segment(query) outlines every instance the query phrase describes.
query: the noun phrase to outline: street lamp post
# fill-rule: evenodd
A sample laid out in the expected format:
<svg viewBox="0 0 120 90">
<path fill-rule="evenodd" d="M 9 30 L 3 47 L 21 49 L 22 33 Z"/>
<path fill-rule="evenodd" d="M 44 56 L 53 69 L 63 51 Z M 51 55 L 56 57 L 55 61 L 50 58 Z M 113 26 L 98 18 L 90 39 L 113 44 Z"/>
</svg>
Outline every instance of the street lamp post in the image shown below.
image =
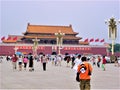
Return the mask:
<svg viewBox="0 0 120 90">
<path fill-rule="evenodd" d="M 34 42 L 33 45 L 33 55 L 36 56 L 37 55 L 38 43 L 39 40 L 37 38 L 36 36 L 36 38 L 31 40 Z"/>
<path fill-rule="evenodd" d="M 66 34 L 62 33 L 61 32 L 60 30 L 57 34 L 56 32 L 55 35 L 57 38 L 56 38 L 58 49 L 58 54 L 60 55 L 61 54 L 60 50 L 62 46 L 63 40 L 63 36 Z"/>
<path fill-rule="evenodd" d="M 108 32 L 108 36 L 111 41 L 112 39 L 112 55 L 114 55 L 114 44 L 115 40 L 117 37 L 117 25 L 116 21 L 114 17 L 111 18 L 107 21 L 104 23 L 108 24 L 108 29 L 109 27 Z"/>
</svg>

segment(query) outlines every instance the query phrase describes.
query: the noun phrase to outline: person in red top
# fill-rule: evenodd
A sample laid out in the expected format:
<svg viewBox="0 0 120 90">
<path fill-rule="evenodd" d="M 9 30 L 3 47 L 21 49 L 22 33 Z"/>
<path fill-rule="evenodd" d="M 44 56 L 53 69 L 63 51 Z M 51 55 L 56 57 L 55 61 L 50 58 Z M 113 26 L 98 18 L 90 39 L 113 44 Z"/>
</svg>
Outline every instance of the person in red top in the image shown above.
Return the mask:
<svg viewBox="0 0 120 90">
<path fill-rule="evenodd" d="M 13 70 L 16 69 L 17 69 L 17 62 L 18 58 L 16 54 L 14 54 L 12 58 Z"/>
<path fill-rule="evenodd" d="M 92 73 L 92 68 L 91 63 L 90 65 L 87 61 L 87 58 L 86 57 L 82 57 L 81 60 L 82 60 L 82 64 L 78 65 L 78 67 L 77 72 L 81 74 L 79 75 L 80 81 L 80 90 L 90 90 L 90 78 L 91 80 L 90 75 L 92 75 L 88 73 Z"/>
<path fill-rule="evenodd" d="M 102 68 L 104 72 L 106 70 L 105 66 L 106 62 L 106 59 L 104 55 L 103 57 L 102 64 Z"/>
</svg>

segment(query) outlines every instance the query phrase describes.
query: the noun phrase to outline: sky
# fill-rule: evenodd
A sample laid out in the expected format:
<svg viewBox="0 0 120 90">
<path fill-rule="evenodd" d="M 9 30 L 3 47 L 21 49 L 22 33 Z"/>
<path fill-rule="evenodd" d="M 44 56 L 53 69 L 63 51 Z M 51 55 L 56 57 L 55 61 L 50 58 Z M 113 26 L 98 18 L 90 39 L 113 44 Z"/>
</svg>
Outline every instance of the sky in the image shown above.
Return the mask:
<svg viewBox="0 0 120 90">
<path fill-rule="evenodd" d="M 88 38 L 89 39 L 93 38 L 95 39 L 99 38 L 100 39 L 105 39 L 106 44 L 107 43 L 111 43 L 112 42 L 108 37 L 108 25 L 104 23 L 106 22 L 104 21 L 111 19 L 109 18 L 114 17 L 116 21 L 120 20 L 120 0 L 0 0 L 0 25 L 0 37 L 1 39 L 4 35 L 7 39 L 8 35 L 23 35 L 22 33 L 26 31 L 28 22 L 29 23 L 35 25 L 49 25 L 56 26 L 54 25 L 61 26 L 68 26 L 71 24 L 74 31 L 80 33 L 76 36 L 81 37 L 82 37 L 81 41 L 83 41 Z M 117 37 L 115 41 L 115 43 L 120 43 L 120 23 L 118 24 L 117 22 Z M 96 43 L 94 44 L 100 44 L 98 43 L 100 42 Z"/>
</svg>

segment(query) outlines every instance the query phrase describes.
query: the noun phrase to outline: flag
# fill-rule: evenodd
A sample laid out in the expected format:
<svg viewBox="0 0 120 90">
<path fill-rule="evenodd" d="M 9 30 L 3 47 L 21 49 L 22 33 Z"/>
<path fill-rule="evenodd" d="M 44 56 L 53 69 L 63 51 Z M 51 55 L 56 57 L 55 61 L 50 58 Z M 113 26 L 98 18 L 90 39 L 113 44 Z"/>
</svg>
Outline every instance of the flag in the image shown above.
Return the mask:
<svg viewBox="0 0 120 90">
<path fill-rule="evenodd" d="M 12 39 L 11 38 L 10 35 L 7 39 L 8 40 Z"/>
<path fill-rule="evenodd" d="M 94 42 L 99 42 L 99 38 L 98 38 L 94 40 L 96 41 Z"/>
<path fill-rule="evenodd" d="M 88 42 L 88 38 L 84 40 L 84 42 Z"/>
<path fill-rule="evenodd" d="M 13 38 L 13 40 L 17 40 L 17 36 Z"/>
<path fill-rule="evenodd" d="M 5 36 L 4 35 L 1 39 L 2 41 L 5 40 Z"/>
<path fill-rule="evenodd" d="M 103 39 L 101 40 L 100 41 L 100 42 L 104 42 L 104 39 Z"/>
<path fill-rule="evenodd" d="M 90 42 L 93 42 L 94 41 L 93 37 L 91 40 L 90 38 Z"/>
</svg>

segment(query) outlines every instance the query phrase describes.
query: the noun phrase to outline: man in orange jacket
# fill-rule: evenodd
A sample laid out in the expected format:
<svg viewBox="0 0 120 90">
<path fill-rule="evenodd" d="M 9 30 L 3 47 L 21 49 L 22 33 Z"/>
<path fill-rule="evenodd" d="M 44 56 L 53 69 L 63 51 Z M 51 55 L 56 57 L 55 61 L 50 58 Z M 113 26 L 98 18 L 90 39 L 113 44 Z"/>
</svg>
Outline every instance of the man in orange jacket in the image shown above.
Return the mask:
<svg viewBox="0 0 120 90">
<path fill-rule="evenodd" d="M 79 77 L 80 79 L 80 90 L 90 90 L 90 77 L 92 70 L 92 66 L 87 62 L 87 58 L 86 57 L 82 57 L 81 60 L 82 60 L 82 64 L 80 65 L 78 65 L 78 70 L 77 68 L 78 73 L 80 73 Z"/>
</svg>

